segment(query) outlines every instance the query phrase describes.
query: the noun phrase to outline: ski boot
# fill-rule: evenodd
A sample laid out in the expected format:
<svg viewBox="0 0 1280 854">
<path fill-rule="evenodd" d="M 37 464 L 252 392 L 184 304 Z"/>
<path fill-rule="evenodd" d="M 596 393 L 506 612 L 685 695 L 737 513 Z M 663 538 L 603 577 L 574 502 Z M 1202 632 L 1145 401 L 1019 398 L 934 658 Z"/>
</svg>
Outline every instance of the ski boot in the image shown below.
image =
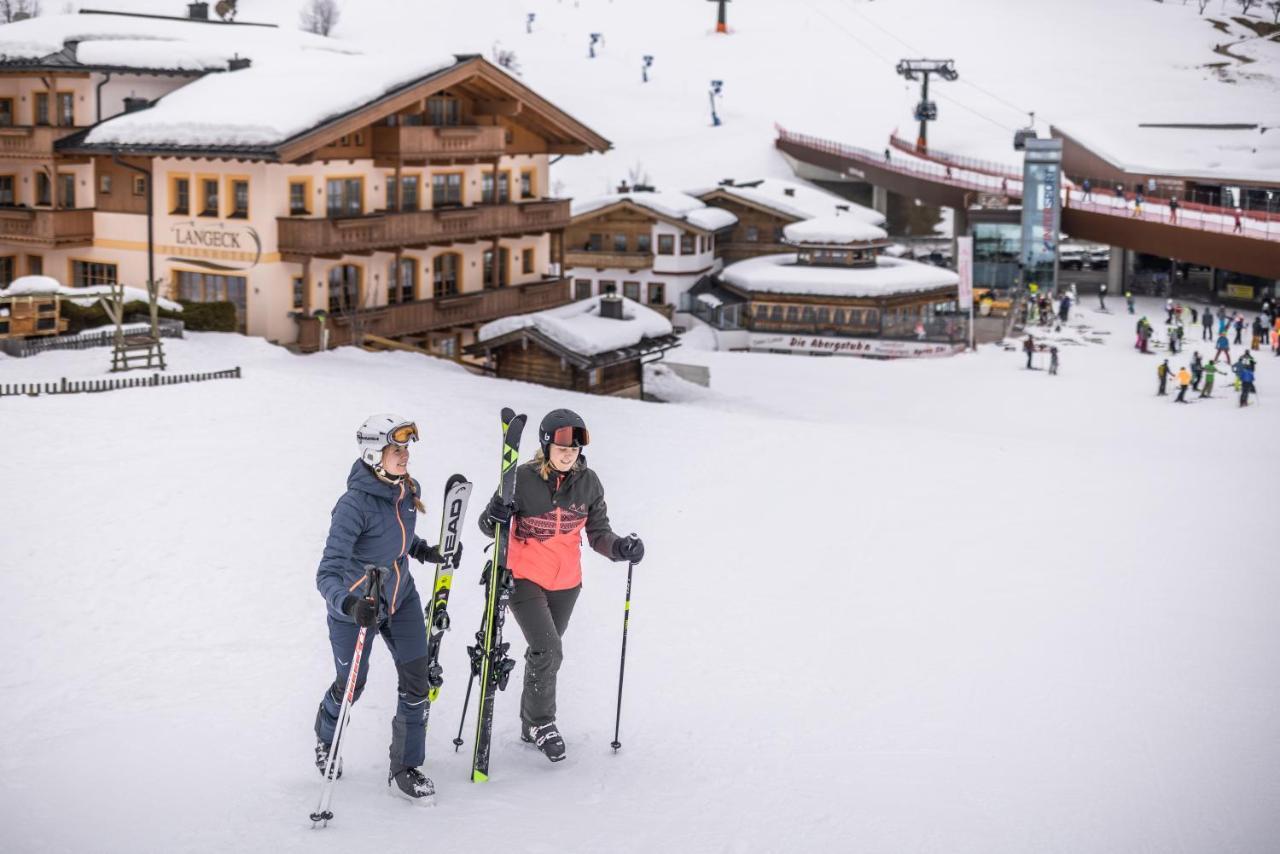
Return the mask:
<svg viewBox="0 0 1280 854">
<path fill-rule="evenodd" d="M 315 764 L 319 773 L 324 776 L 326 766 L 329 760 L 330 748 L 330 744 L 317 738 L 315 749 Z M 342 762 L 340 757 L 338 757 L 335 769 L 334 778 L 339 779 L 342 775 Z"/>
<path fill-rule="evenodd" d="M 392 793 L 418 804 L 428 804 L 432 803 L 435 790 L 432 781 L 420 772 L 418 768 L 408 767 L 388 774 L 388 786 L 392 788 Z"/>
<path fill-rule="evenodd" d="M 542 726 L 523 724 L 521 733 L 522 741 L 535 745 L 551 762 L 559 762 L 565 758 L 565 743 L 554 721 Z"/>
</svg>

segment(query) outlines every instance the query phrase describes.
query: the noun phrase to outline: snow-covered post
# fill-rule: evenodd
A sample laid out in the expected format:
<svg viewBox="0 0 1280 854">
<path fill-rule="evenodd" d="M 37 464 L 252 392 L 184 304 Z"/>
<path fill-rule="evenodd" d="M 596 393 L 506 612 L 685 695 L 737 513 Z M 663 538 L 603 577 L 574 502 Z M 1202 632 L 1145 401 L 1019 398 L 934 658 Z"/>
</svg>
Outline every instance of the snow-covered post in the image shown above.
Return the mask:
<svg viewBox="0 0 1280 854">
<path fill-rule="evenodd" d="M 535 13 L 531 12 L 527 13 L 526 24 L 526 33 L 531 35 L 532 31 L 532 27 L 536 17 Z"/>
<path fill-rule="evenodd" d="M 969 312 L 969 350 L 975 349 L 974 315 L 973 306 L 972 271 L 972 236 L 967 236 L 956 237 L 956 253 L 957 273 L 959 277 L 958 292 L 959 307 L 963 309 L 967 308 Z"/>
<path fill-rule="evenodd" d="M 731 0 L 708 0 L 708 2 L 715 2 L 718 4 L 716 33 L 728 34 L 727 21 L 727 3 Z"/>
<path fill-rule="evenodd" d="M 589 52 L 589 58 L 596 58 L 595 47 L 602 39 L 602 34 L 594 32 L 590 33 Z"/>
<path fill-rule="evenodd" d="M 712 80 L 709 95 L 712 121 L 714 126 L 720 126 L 721 122 L 716 109 L 716 101 L 722 94 L 723 81 L 719 80 Z"/>
<path fill-rule="evenodd" d="M 652 66 L 654 58 L 652 55 L 645 55 L 641 58 L 643 59 L 642 70 L 642 82 L 648 82 L 648 69 Z"/>
</svg>

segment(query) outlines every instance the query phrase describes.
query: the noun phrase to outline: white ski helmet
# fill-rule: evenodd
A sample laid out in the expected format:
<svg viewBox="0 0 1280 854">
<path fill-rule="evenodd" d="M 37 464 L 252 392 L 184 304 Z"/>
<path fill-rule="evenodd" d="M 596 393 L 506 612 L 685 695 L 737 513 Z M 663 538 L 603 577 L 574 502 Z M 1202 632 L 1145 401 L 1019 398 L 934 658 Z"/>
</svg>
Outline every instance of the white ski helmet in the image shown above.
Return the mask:
<svg viewBox="0 0 1280 854">
<path fill-rule="evenodd" d="M 410 441 L 417 441 L 419 437 L 416 425 L 412 420 L 390 413 L 370 415 L 357 430 L 356 437 L 361 459 L 370 466 L 376 468 L 381 466 L 382 452 L 388 445 L 407 446 Z"/>
</svg>

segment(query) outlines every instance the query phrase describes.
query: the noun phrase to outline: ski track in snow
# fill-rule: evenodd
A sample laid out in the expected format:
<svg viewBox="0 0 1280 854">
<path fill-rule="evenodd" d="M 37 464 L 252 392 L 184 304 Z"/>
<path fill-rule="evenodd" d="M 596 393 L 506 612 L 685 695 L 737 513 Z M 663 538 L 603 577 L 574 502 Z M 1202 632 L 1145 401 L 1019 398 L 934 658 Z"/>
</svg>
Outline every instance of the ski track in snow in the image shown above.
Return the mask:
<svg viewBox="0 0 1280 854">
<path fill-rule="evenodd" d="M 1022 369 L 1024 355 L 990 346 L 952 359 L 890 362 L 675 350 L 669 359 L 710 365 L 713 388 L 688 403 L 662 405 L 588 397 L 472 376 L 452 365 L 408 354 L 343 350 L 303 358 L 243 336 L 200 334 L 166 344 L 174 371 L 244 367 L 244 379 L 99 394 L 0 399 L 0 433 L 13 438 L 0 464 L 6 611 L 0 709 L 0 850 L 25 852 L 348 851 L 354 845 L 590 851 L 1265 852 L 1280 835 L 1279 588 L 1266 535 L 1277 470 L 1269 449 L 1280 415 L 1271 390 L 1280 359 L 1259 355 L 1260 404 L 1240 411 L 1224 381 L 1215 399 L 1181 407 L 1154 395 L 1156 357 L 1135 354 L 1122 299 L 1104 316 L 1089 296 L 1077 314 L 1105 344 L 1063 345 L 1061 376 Z M 388 651 L 375 640 L 369 686 L 354 712 L 330 827 L 313 832 L 307 819 L 321 782 L 311 765 L 313 710 L 332 673 L 314 568 L 353 453 L 352 431 L 369 412 L 390 410 L 416 418 L 423 432 L 411 464 L 429 503 L 418 533 L 435 540 L 442 482 L 458 470 L 478 484 L 443 650 L 446 684 L 432 715 L 426 770 L 438 785 L 437 808 L 421 811 L 387 794 L 384 766 L 396 685 Z M 451 750 L 466 683 L 465 649 L 480 613 L 478 508 L 497 477 L 498 409 L 507 403 L 535 418 L 562 404 L 584 413 L 616 530 L 640 532 L 649 548 L 634 585 L 620 754 L 610 753 L 625 569 L 586 552 L 584 593 L 567 635 L 558 706 L 570 759 L 555 767 L 517 740 L 519 667 L 498 701 L 491 783 L 467 783 L 473 716 L 461 754 Z M 107 376 L 108 349 L 0 359 L 0 382 Z M 517 626 L 507 621 L 515 653 L 524 651 Z M 1157 300 L 1140 306 L 1160 329 Z"/>
</svg>

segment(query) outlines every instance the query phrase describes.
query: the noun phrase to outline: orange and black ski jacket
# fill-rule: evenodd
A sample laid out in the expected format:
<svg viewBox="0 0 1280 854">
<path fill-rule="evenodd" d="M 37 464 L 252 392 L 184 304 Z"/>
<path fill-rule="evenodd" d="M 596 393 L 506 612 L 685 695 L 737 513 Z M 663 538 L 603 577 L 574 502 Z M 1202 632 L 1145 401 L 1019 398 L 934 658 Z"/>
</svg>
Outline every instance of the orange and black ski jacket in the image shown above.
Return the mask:
<svg viewBox="0 0 1280 854">
<path fill-rule="evenodd" d="M 618 536 L 611 530 L 602 486 L 595 472 L 586 467 L 585 456 L 581 456 L 569 473 L 552 472 L 546 481 L 540 474 L 542 462 L 539 457 L 517 468 L 512 535 L 507 549 L 507 564 L 516 578 L 530 580 L 548 591 L 576 588 L 581 582 L 581 535 L 584 530 L 592 549 L 613 560 L 612 547 Z M 487 514 L 482 514 L 479 523 L 483 534 L 493 537 L 494 527 Z"/>
</svg>

